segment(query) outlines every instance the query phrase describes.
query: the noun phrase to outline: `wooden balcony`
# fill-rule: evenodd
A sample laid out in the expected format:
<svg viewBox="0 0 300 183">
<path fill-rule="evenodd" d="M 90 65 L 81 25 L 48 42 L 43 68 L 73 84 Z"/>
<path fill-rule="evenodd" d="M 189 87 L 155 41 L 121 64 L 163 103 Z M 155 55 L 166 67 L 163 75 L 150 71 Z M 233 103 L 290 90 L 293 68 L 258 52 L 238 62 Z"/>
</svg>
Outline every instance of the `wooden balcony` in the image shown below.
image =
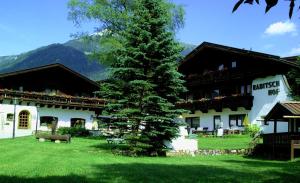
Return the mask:
<svg viewBox="0 0 300 183">
<path fill-rule="evenodd" d="M 222 97 L 216 97 L 212 99 L 204 99 L 189 101 L 178 102 L 176 107 L 182 108 L 193 111 L 199 110 L 207 114 L 208 110 L 213 109 L 217 111 L 218 112 L 222 112 L 223 108 L 228 108 L 234 111 L 236 111 L 238 107 L 243 107 L 248 110 L 252 110 L 251 109 L 253 105 L 253 96 L 226 96 Z"/>
<path fill-rule="evenodd" d="M 55 106 L 53 107 L 72 108 L 77 108 L 94 109 L 98 109 L 103 108 L 105 104 L 105 100 L 97 98 L 78 97 L 67 95 L 50 95 L 45 93 L 37 92 L 25 92 L 10 90 L 4 89 L 0 89 L 0 101 L 2 104 L 4 100 L 8 100 L 13 105 L 15 98 L 19 105 L 25 102 L 28 106 L 31 102 L 37 105 L 44 106 L 46 105 L 50 107 Z"/>
<path fill-rule="evenodd" d="M 220 83 L 228 81 L 237 80 L 243 80 L 248 79 L 250 80 L 256 77 L 258 77 L 264 73 L 260 71 L 256 72 L 244 71 L 232 69 L 228 70 L 216 71 L 211 71 L 201 74 L 191 74 L 186 76 L 185 79 L 187 83 L 188 86 L 207 85 L 207 84 Z"/>
</svg>

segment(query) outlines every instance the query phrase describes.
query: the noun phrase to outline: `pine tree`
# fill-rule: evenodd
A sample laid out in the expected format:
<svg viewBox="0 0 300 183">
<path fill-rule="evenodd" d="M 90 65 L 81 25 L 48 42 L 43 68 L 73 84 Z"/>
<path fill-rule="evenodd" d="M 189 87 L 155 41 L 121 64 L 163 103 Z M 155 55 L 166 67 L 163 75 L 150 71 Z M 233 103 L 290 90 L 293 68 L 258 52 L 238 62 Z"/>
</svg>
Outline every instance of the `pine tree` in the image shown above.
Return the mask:
<svg viewBox="0 0 300 183">
<path fill-rule="evenodd" d="M 107 106 L 109 112 L 119 119 L 118 124 L 129 127 L 130 134 L 126 137 L 132 151 L 137 154 L 156 155 L 164 155 L 164 141 L 169 140 L 177 136 L 178 128 L 178 124 L 174 123 L 174 119 L 183 111 L 175 108 L 175 103 L 179 100 L 178 95 L 185 91 L 180 73 L 177 70 L 177 65 L 182 47 L 175 41 L 173 31 L 169 29 L 170 18 L 169 3 L 164 0 L 136 0 L 136 6 L 131 17 L 127 22 L 126 29 L 120 33 L 125 42 L 123 49 L 119 51 L 118 60 L 111 65 L 112 68 L 110 78 L 114 81 L 110 83 L 108 88 L 107 84 L 104 93 L 117 92 L 117 96 L 110 97 L 112 102 Z"/>
</svg>

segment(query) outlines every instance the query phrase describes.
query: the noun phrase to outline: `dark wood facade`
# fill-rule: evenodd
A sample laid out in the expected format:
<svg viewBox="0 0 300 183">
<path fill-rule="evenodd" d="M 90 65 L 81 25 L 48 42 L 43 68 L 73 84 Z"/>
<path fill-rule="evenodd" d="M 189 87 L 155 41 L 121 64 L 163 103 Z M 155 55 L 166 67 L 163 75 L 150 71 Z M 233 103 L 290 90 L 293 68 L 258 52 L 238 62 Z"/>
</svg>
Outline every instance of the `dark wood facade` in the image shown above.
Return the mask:
<svg viewBox="0 0 300 183">
<path fill-rule="evenodd" d="M 276 56 L 240 49 L 204 42 L 182 60 L 179 67 L 179 71 L 184 75 L 188 92 L 180 104 L 183 107 L 190 110 L 201 110 L 202 112 L 206 112 L 210 109 L 214 109 L 218 112 L 222 112 L 222 108 L 228 108 L 235 110 L 239 107 L 243 107 L 250 111 L 253 104 L 252 89 L 252 82 L 254 79 L 281 74 L 285 74 L 293 67 L 300 67 L 292 60 L 286 60 Z"/>
<path fill-rule="evenodd" d="M 99 90 L 99 85 L 95 82 L 94 82 L 78 73 L 60 64 L 53 64 L 50 65 L 29 69 L 10 73 L 0 74 L 0 89 L 6 89 L 20 91 L 37 92 L 50 93 L 62 95 L 81 96 L 88 97 L 92 97 L 95 95 L 92 93 Z"/>
<path fill-rule="evenodd" d="M 17 100 L 19 105 L 23 104 L 32 105 L 52 107 L 58 108 L 60 107 L 64 109 L 73 109 L 86 110 L 101 111 L 105 104 L 105 100 L 96 98 L 94 92 L 99 91 L 99 84 L 60 64 L 53 64 L 45 66 L 10 73 L 2 74 L 0 76 L 0 102 L 3 103 L 9 101 L 12 105 L 17 98 Z"/>
</svg>

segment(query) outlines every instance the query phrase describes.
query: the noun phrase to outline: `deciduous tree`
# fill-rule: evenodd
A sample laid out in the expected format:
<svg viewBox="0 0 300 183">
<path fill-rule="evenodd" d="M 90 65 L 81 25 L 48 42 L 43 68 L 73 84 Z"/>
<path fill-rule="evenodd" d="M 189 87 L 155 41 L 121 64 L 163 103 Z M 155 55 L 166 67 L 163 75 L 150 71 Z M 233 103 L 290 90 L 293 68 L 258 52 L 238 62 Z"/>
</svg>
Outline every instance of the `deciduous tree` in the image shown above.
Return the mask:
<svg viewBox="0 0 300 183">
<path fill-rule="evenodd" d="M 254 3 L 254 1 L 257 5 L 258 4 L 261 2 L 258 0 L 238 0 L 234 7 L 232 11 L 235 12 L 240 6 L 240 5 L 244 3 L 247 4 L 253 5 Z M 278 4 L 278 0 L 265 0 L 266 6 L 265 12 L 267 13 L 269 10 Z M 286 1 L 290 1 L 289 4 L 289 17 L 290 19 L 293 15 L 294 10 L 295 6 L 295 1 L 297 0 L 284 0 Z M 299 6 L 298 10 L 300 8 Z"/>
</svg>

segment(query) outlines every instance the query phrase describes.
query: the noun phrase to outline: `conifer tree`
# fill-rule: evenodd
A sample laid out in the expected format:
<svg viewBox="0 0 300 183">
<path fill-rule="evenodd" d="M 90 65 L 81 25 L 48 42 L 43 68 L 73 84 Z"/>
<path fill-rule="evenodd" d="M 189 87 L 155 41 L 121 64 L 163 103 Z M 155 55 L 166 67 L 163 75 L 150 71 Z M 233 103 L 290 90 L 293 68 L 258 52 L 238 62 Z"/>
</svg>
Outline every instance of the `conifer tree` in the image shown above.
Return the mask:
<svg viewBox="0 0 300 183">
<path fill-rule="evenodd" d="M 177 62 L 180 58 L 180 54 L 182 47 L 174 40 L 174 34 L 169 28 L 168 3 L 164 0 L 137 0 L 136 3 L 137 8 L 133 11 L 133 16 L 128 20 L 126 28 L 121 34 L 125 42 L 124 47 L 119 53 L 118 59 L 112 65 L 110 78 L 115 81 L 109 84 L 116 93 L 116 87 L 120 96 L 107 106 L 112 114 L 113 112 L 119 119 L 119 124 L 126 124 L 130 129 L 130 133 L 127 137 L 131 150 L 136 153 L 140 153 L 148 155 L 164 155 L 164 141 L 169 140 L 177 136 L 178 126 L 173 120 L 183 111 L 175 108 L 175 104 L 179 99 L 179 94 L 185 91 L 181 77 L 177 70 Z M 109 88 L 106 92 L 110 93 Z"/>
<path fill-rule="evenodd" d="M 181 55 L 182 47 L 175 41 L 174 37 L 175 31 L 183 26 L 183 8 L 172 3 L 167 0 L 69 0 L 69 6 L 70 10 L 69 17 L 77 24 L 85 20 L 93 21 L 101 23 L 96 32 L 102 31 L 98 36 L 101 49 L 93 54 L 93 57 L 110 67 L 108 81 L 101 84 L 101 89 L 98 94 L 109 101 L 105 108 L 104 114 L 112 116 L 114 125 L 118 126 L 122 134 L 125 130 L 130 133 L 125 138 L 129 142 L 130 150 L 135 154 L 158 155 L 164 155 L 164 141 L 170 140 L 176 136 L 178 128 L 178 124 L 174 123 L 174 119 L 184 110 L 176 109 L 175 104 L 179 99 L 179 95 L 184 92 L 183 81 L 179 72 L 177 72 L 177 65 Z"/>
</svg>

